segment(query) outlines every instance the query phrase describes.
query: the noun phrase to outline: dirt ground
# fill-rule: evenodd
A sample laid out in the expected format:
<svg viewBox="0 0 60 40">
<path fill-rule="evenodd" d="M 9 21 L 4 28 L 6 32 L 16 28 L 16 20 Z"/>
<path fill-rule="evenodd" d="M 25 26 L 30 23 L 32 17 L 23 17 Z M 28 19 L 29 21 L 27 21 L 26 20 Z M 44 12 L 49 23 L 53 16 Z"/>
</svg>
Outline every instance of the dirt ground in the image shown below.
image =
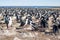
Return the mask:
<svg viewBox="0 0 60 40">
<path fill-rule="evenodd" d="M 18 31 L 6 30 L 2 30 L 4 31 L 0 31 L 0 40 L 60 40 L 60 35 L 55 35 L 57 36 L 53 35 L 48 35 L 44 34 L 44 32 L 31 31 L 22 30 L 24 31 L 20 30 L 22 31 Z M 7 31 L 8 31 L 8 32 L 7 33 Z"/>
</svg>

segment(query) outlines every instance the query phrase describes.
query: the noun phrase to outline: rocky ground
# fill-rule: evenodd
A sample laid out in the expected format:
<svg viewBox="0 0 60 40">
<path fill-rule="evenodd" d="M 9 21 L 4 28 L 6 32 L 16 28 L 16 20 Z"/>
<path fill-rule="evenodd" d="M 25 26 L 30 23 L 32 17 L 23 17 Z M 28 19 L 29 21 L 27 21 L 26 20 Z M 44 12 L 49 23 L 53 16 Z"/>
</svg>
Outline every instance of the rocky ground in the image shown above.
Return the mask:
<svg viewBox="0 0 60 40">
<path fill-rule="evenodd" d="M 11 27 L 8 31 L 8 28 L 7 30 L 5 26 L 2 31 L 1 29 L 0 31 L 0 40 L 60 40 L 60 35 L 53 35 L 45 34 L 44 32 L 36 31 L 31 31 L 31 27 L 28 27 L 29 25 L 28 26 L 27 24 L 27 28 L 22 28 L 24 27 L 20 28 L 22 27 L 15 29 L 15 27 Z M 16 26 L 15 24 L 14 26 Z M 16 22 L 16 24 L 17 24 L 17 23 Z"/>
<path fill-rule="evenodd" d="M 60 40 L 60 35 L 55 35 L 57 36 L 53 35 L 48 35 L 44 34 L 44 32 L 31 31 L 23 30 L 18 31 L 16 30 L 0 30 L 0 40 Z"/>
</svg>

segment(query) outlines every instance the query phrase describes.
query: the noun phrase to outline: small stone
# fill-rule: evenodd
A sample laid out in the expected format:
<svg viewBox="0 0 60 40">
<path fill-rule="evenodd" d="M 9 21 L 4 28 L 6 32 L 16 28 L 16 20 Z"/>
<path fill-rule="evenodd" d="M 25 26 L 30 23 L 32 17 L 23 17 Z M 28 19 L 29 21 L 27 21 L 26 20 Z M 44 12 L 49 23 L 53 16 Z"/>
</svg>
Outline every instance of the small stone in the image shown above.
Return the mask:
<svg viewBox="0 0 60 40">
<path fill-rule="evenodd" d="M 58 36 L 58 39 L 60 39 L 60 36 Z"/>
<path fill-rule="evenodd" d="M 22 40 L 17 37 L 15 37 L 14 40 Z"/>
</svg>

